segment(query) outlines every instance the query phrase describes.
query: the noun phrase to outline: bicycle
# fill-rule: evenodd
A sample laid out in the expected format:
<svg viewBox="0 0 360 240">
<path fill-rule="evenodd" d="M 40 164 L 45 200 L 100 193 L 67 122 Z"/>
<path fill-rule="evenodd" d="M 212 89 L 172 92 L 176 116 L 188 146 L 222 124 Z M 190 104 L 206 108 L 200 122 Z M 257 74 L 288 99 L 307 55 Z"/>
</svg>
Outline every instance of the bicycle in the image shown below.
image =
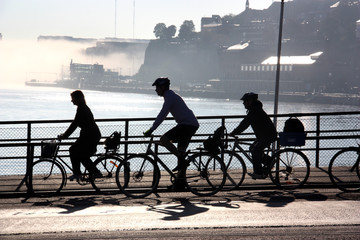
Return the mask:
<svg viewBox="0 0 360 240">
<path fill-rule="evenodd" d="M 34 193 L 47 193 L 47 195 L 58 194 L 67 183 L 66 167 L 72 172 L 71 166 L 64 161 L 61 156 L 58 155 L 61 141 L 59 138 L 55 140 L 47 141 L 42 141 L 41 156 L 39 160 L 34 162 L 32 166 L 32 188 Z M 123 159 L 118 152 L 120 141 L 121 133 L 115 132 L 109 137 L 105 139 L 105 153 L 98 155 L 94 162 L 94 167 L 99 170 L 101 174 L 94 176 L 88 172 L 85 168 L 82 168 L 82 172 L 81 177 L 78 182 L 81 185 L 86 185 L 90 183 L 96 192 L 102 192 L 106 190 L 117 189 L 115 178 L 116 168 Z"/>
<path fill-rule="evenodd" d="M 180 178 L 173 173 L 152 149 L 152 146 L 156 144 L 154 141 L 154 136 L 151 136 L 145 153 L 132 155 L 125 159 L 118 167 L 116 173 L 116 181 L 120 190 L 128 197 L 137 198 L 144 198 L 157 190 L 162 172 L 163 174 L 168 173 L 170 177 L 170 181 L 174 184 L 176 180 L 184 180 L 185 187 L 194 194 L 200 196 L 210 196 L 220 191 L 224 184 L 226 179 L 225 174 L 225 166 L 221 159 L 206 152 L 196 152 L 191 155 L 187 152 L 186 160 L 188 165 L 182 178 Z M 159 164 L 163 168 L 160 170 Z"/>
<path fill-rule="evenodd" d="M 115 178 L 116 170 L 119 165 L 124 159 L 118 152 L 120 145 L 121 132 L 115 132 L 106 138 L 104 146 L 105 150 L 105 153 L 98 155 L 94 162 L 95 169 L 97 169 L 101 172 L 102 176 L 94 179 L 94 183 L 96 186 L 99 192 L 109 191 L 114 190 L 118 190 Z"/>
<path fill-rule="evenodd" d="M 352 147 L 344 148 L 337 152 L 332 158 L 330 162 L 328 170 L 330 179 L 333 184 L 339 189 L 345 192 L 355 192 L 360 191 L 360 170 L 359 172 L 360 164 L 360 143 L 358 147 Z"/>
<path fill-rule="evenodd" d="M 310 164 L 308 158 L 300 150 L 292 148 L 288 148 L 272 151 L 269 146 L 264 152 L 262 165 L 264 171 L 274 184 L 281 189 L 294 189 L 300 187 L 306 183 L 310 173 Z M 230 190 L 238 188 L 243 182 L 247 171 L 245 162 L 242 157 L 243 156 L 252 163 L 252 157 L 245 151 L 241 145 L 251 145 L 250 143 L 240 140 L 238 137 L 234 136 L 235 141 L 230 151 L 226 148 L 221 151 L 221 156 L 225 164 L 227 181 L 224 188 Z M 225 134 L 228 138 L 231 135 Z M 273 155 L 270 158 L 269 154 Z M 238 153 L 238 151 L 241 155 L 241 157 Z"/>
<path fill-rule="evenodd" d="M 27 175 L 27 182 L 30 186 L 33 193 L 37 194 L 48 195 L 54 195 L 59 193 L 67 183 L 66 167 L 72 172 L 72 167 L 68 164 L 65 161 L 62 157 L 58 155 L 61 141 L 60 139 L 55 139 L 57 140 L 45 141 L 42 142 L 41 151 L 41 156 L 39 160 L 35 161 L 32 165 L 32 172 L 31 176 Z M 100 191 L 94 182 L 94 175 L 86 170 L 87 169 L 82 168 L 81 177 L 77 180 L 78 184 L 83 185 L 91 184 L 96 191 Z"/>
</svg>

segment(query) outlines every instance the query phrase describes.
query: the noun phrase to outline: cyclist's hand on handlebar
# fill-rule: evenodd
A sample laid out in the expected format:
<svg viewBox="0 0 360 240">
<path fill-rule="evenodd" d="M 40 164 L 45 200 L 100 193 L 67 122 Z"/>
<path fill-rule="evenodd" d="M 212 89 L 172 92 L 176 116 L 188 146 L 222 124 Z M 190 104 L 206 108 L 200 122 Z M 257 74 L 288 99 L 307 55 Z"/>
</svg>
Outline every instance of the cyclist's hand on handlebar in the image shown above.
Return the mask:
<svg viewBox="0 0 360 240">
<path fill-rule="evenodd" d="M 143 132 L 144 136 L 146 137 L 150 137 L 151 136 L 153 131 L 150 129 L 146 130 L 148 131 Z"/>
</svg>

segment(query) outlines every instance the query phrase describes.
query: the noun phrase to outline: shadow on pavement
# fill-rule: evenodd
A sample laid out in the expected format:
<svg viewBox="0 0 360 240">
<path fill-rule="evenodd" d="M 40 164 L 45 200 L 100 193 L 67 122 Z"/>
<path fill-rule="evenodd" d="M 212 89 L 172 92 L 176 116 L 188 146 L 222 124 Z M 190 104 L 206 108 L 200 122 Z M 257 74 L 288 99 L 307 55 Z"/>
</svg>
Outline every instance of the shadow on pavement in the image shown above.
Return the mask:
<svg viewBox="0 0 360 240">
<path fill-rule="evenodd" d="M 165 205 L 149 206 L 148 212 L 149 211 L 153 211 L 158 213 L 162 213 L 166 215 L 161 219 L 163 220 L 172 221 L 176 220 L 180 220 L 181 218 L 198 214 L 208 211 L 209 209 L 205 207 L 201 207 L 194 204 L 189 201 L 190 200 L 185 198 L 182 198 L 178 199 L 174 199 L 175 201 L 180 203 L 176 205 Z"/>
<path fill-rule="evenodd" d="M 91 194 L 85 195 L 65 195 L 50 197 L 10 198 L 0 198 L 0 204 L 1 208 L 17 208 L 40 207 L 56 207 L 64 209 L 63 214 L 73 213 L 90 207 L 99 205 L 128 206 L 145 206 L 149 208 L 149 211 L 160 211 L 167 215 L 165 220 L 175 220 L 185 216 L 193 215 L 207 210 L 206 206 L 210 206 L 226 208 L 240 208 L 241 202 L 257 203 L 261 203 L 268 207 L 275 208 L 281 208 L 295 201 L 313 201 L 340 200 L 360 200 L 360 193 L 344 193 L 335 189 L 303 189 L 288 191 L 273 189 L 275 190 L 239 190 L 219 192 L 216 196 L 204 197 L 195 196 L 188 192 L 171 192 L 154 194 L 142 199 L 133 199 L 125 197 L 123 194 L 117 194 L 95 195 Z M 171 204 L 171 207 L 161 205 Z"/>
</svg>

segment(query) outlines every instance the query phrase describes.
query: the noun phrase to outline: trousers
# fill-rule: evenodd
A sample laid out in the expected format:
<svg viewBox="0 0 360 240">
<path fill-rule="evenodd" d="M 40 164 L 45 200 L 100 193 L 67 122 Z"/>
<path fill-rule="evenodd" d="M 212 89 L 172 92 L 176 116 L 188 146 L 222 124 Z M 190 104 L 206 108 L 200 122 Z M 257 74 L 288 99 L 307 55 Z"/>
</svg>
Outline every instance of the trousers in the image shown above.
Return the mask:
<svg viewBox="0 0 360 240">
<path fill-rule="evenodd" d="M 274 139 L 269 137 L 270 138 L 265 137 L 265 138 L 258 139 L 252 143 L 249 149 L 252 155 L 252 159 L 253 169 L 255 174 L 263 174 L 262 165 L 261 165 L 264 152 L 264 149 L 270 146 L 271 143 L 274 142 Z"/>
</svg>

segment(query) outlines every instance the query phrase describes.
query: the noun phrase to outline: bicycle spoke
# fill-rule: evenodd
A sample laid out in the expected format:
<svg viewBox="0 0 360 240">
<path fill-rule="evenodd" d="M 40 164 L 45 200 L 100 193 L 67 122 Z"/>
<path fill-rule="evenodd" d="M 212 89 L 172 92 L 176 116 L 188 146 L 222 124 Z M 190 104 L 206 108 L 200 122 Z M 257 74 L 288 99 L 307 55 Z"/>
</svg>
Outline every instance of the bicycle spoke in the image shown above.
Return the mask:
<svg viewBox="0 0 360 240">
<path fill-rule="evenodd" d="M 116 174 L 116 179 L 117 185 L 122 192 L 129 197 L 138 198 L 145 197 L 152 193 L 157 187 L 159 179 L 159 175 L 157 166 L 154 161 L 146 156 L 142 155 L 135 155 L 126 159 L 121 163 L 117 169 Z"/>
<path fill-rule="evenodd" d="M 274 156 L 274 162 L 273 160 L 270 173 L 270 177 L 274 184 L 275 184 L 281 188 L 289 189 L 293 189 L 302 186 L 307 180 L 309 176 L 310 167 L 306 156 L 299 151 L 294 149 L 285 149 L 277 152 Z"/>
<path fill-rule="evenodd" d="M 190 157 L 190 163 L 186 170 L 186 183 L 189 190 L 193 193 L 200 196 L 209 196 L 214 194 L 221 190 L 224 184 L 226 179 L 225 172 L 225 168 L 224 164 L 221 159 L 208 153 L 200 153 L 194 155 Z"/>
<path fill-rule="evenodd" d="M 105 191 L 118 191 L 118 187 L 117 186 L 115 177 L 117 168 L 122 161 L 122 159 L 118 157 L 114 156 L 101 156 L 94 162 L 95 168 L 96 168 L 94 174 L 95 174 L 94 179 L 94 183 L 99 190 L 100 191 L 104 192 Z"/>
<path fill-rule="evenodd" d="M 63 170 L 60 165 L 52 161 L 52 159 L 43 159 L 37 161 L 33 163 L 32 178 L 32 187 L 35 194 L 49 195 L 53 195 L 59 193 L 63 187 L 65 182 L 65 176 Z"/>
<path fill-rule="evenodd" d="M 245 177 L 246 171 L 246 166 L 243 160 L 240 156 L 229 151 L 225 151 L 222 156 L 223 156 L 223 160 L 225 164 L 226 170 L 226 179 L 227 179 L 224 186 L 224 189 L 229 190 L 235 189 L 241 185 Z"/>
</svg>

